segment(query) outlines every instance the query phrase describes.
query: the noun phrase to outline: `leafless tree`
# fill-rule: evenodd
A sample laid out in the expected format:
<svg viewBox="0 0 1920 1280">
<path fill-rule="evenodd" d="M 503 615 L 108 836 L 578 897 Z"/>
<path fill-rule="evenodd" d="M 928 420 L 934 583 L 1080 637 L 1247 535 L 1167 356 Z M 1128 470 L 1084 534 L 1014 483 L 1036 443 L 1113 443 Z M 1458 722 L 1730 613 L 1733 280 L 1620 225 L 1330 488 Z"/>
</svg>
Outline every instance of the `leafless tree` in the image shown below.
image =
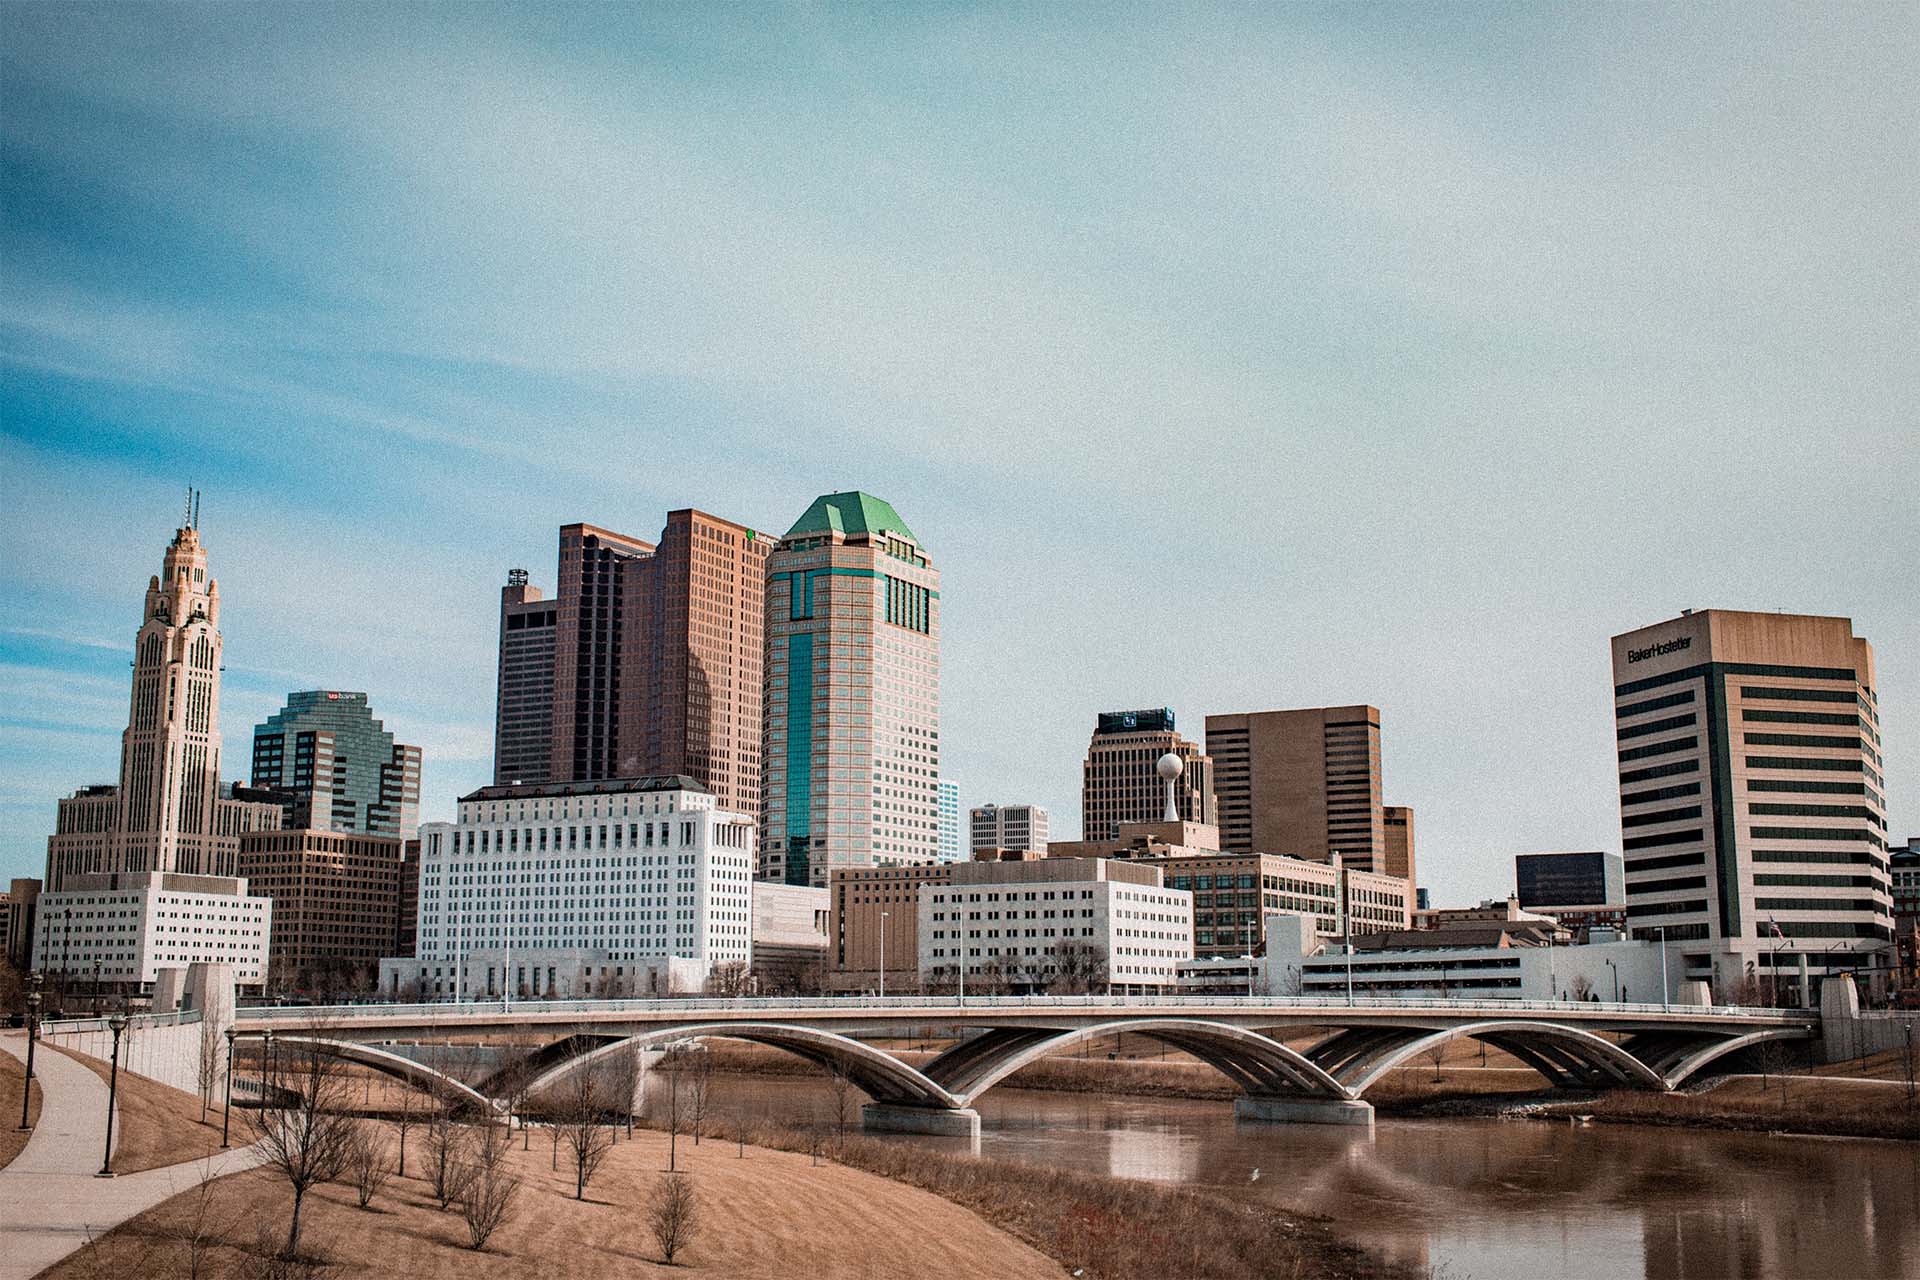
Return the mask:
<svg viewBox="0 0 1920 1280">
<path fill-rule="evenodd" d="M 665 1264 L 672 1266 L 676 1255 L 686 1245 L 699 1224 L 700 1216 L 695 1190 L 688 1175 L 670 1172 L 660 1176 L 653 1188 L 649 1202 L 649 1224 Z"/>
<path fill-rule="evenodd" d="M 428 1110 L 426 1100 L 410 1082 L 402 1081 L 397 1108 L 390 1119 L 397 1132 L 398 1148 L 396 1175 L 402 1178 L 406 1177 L 406 1145 L 409 1132 L 427 1118 Z"/>
<path fill-rule="evenodd" d="M 1789 1051 L 1785 1043 L 1779 1040 L 1767 1040 L 1760 1043 L 1756 1048 L 1754 1056 L 1760 1068 L 1764 1091 L 1769 1075 L 1778 1079 L 1780 1090 L 1780 1099 L 1783 1106 L 1788 1102 L 1788 1069 L 1791 1064 Z"/>
<path fill-rule="evenodd" d="M 263 1166 L 288 1182 L 293 1199 L 283 1256 L 298 1258 L 305 1196 L 313 1186 L 336 1180 L 345 1172 L 352 1150 L 355 1126 L 349 1113 L 350 1084 L 338 1061 L 315 1044 L 289 1046 L 274 1056 L 270 1082 L 259 1108 L 250 1116 Z"/>
<path fill-rule="evenodd" d="M 221 1077 L 223 1058 L 226 1047 L 221 1024 L 224 1020 L 224 1005 L 218 996 L 210 993 L 208 1007 L 202 1011 L 196 1047 L 196 1079 L 201 1101 L 200 1123 L 205 1124 L 214 1094 Z"/>
<path fill-rule="evenodd" d="M 505 1103 L 510 1128 L 516 1115 L 525 1107 L 529 1093 L 537 1075 L 537 1060 L 532 1050 L 520 1045 L 509 1045 L 503 1049 L 493 1073 L 493 1085 L 490 1092 Z M 526 1120 L 522 1114 L 520 1118 L 523 1128 Z"/>
<path fill-rule="evenodd" d="M 697 1148 L 700 1144 L 703 1127 L 708 1117 L 714 1070 L 712 1056 L 702 1045 L 701 1051 L 688 1054 L 684 1069 L 686 1096 L 685 1101 L 687 1126 Z"/>
<path fill-rule="evenodd" d="M 1575 1000 L 1586 1001 L 1593 992 L 1593 983 L 1587 975 L 1582 974 L 1574 977 L 1570 984 L 1570 989 Z"/>
<path fill-rule="evenodd" d="M 733 961 L 714 966 L 706 982 L 707 994 L 724 997 L 739 997 L 748 993 L 750 986 L 750 968 L 745 962 Z"/>
<path fill-rule="evenodd" d="M 466 1151 L 470 1136 L 466 1126 L 458 1123 L 443 1110 L 426 1125 L 426 1151 L 427 1171 L 433 1196 L 444 1212 L 463 1195 L 465 1175 L 469 1167 Z"/>
<path fill-rule="evenodd" d="M 1099 950 L 1081 940 L 1061 939 L 1050 949 L 1046 965 L 1039 972 L 1045 976 L 1048 993 L 1064 995 L 1081 995 L 1101 990 L 1109 984 L 1107 960 Z"/>
<path fill-rule="evenodd" d="M 630 1047 L 624 1047 L 603 1059 L 602 1070 L 610 1101 L 624 1120 L 627 1136 L 631 1139 L 634 1101 L 640 1089 L 640 1071 L 638 1053 Z"/>
<path fill-rule="evenodd" d="M 557 1113 L 560 1138 L 567 1148 L 576 1173 L 576 1199 L 584 1199 L 584 1190 L 612 1146 L 612 1134 L 602 1123 L 611 1095 L 605 1067 L 600 1059 L 595 1059 L 579 1066 L 565 1077 L 559 1090 Z"/>
<path fill-rule="evenodd" d="M 520 1179 L 508 1171 L 507 1162 L 512 1134 L 490 1124 L 483 1127 L 474 1148 L 463 1200 L 463 1212 L 469 1231 L 470 1247 L 475 1250 L 483 1248 L 488 1240 L 511 1216 L 520 1188 Z"/>
<path fill-rule="evenodd" d="M 1433 1065 L 1433 1083 L 1439 1083 L 1442 1079 L 1442 1064 L 1446 1056 L 1450 1041 L 1442 1041 L 1426 1051 L 1424 1055 Z"/>
<path fill-rule="evenodd" d="M 835 1067 L 830 1073 L 828 1085 L 834 1108 L 836 1127 L 839 1136 L 845 1137 L 855 1098 L 856 1087 L 844 1072 Z"/>
<path fill-rule="evenodd" d="M 171 1234 L 184 1249 L 186 1280 L 199 1280 L 213 1273 L 213 1259 L 215 1251 L 229 1244 L 237 1217 L 226 1212 L 223 1206 L 222 1184 L 213 1177 L 212 1161 L 210 1156 L 202 1165 L 200 1182 L 190 1195 L 185 1215 Z"/>
<path fill-rule="evenodd" d="M 389 1176 L 384 1161 L 384 1145 L 377 1125 L 363 1121 L 356 1127 L 348 1172 L 360 1208 L 368 1209 L 376 1195 L 385 1187 Z"/>
</svg>

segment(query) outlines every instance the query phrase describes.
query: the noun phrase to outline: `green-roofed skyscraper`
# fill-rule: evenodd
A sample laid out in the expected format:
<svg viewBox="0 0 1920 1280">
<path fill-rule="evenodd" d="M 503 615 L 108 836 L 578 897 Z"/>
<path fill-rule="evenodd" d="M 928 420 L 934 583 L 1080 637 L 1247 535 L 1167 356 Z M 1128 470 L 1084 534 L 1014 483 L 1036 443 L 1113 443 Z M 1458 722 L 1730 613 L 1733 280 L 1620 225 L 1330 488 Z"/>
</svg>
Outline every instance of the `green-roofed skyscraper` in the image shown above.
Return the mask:
<svg viewBox="0 0 1920 1280">
<path fill-rule="evenodd" d="M 768 560 L 765 636 L 765 735 L 761 875 L 794 884 L 828 885 L 832 867 L 916 864 L 935 861 L 938 853 L 939 703 L 939 575 L 916 536 L 886 501 L 858 491 L 824 495 L 788 530 Z"/>
</svg>

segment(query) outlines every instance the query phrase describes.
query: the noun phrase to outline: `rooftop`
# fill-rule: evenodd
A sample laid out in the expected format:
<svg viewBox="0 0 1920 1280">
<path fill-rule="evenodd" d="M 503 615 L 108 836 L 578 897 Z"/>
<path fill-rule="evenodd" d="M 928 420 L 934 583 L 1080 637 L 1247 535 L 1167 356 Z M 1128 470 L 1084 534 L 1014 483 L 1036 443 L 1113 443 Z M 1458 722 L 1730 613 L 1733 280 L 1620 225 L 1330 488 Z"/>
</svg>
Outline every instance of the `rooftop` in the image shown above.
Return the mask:
<svg viewBox="0 0 1920 1280">
<path fill-rule="evenodd" d="M 677 774 L 629 778 L 557 783 L 489 785 L 460 797 L 460 803 L 527 798 L 565 797 L 640 792 L 685 791 L 710 795 L 709 788 L 688 775 Z"/>
<path fill-rule="evenodd" d="M 919 540 L 887 501 L 861 491 L 847 491 L 824 495 L 816 499 L 785 536 L 789 538 L 802 534 L 835 532 L 847 536 L 871 536 L 887 530 L 919 544 Z"/>
</svg>

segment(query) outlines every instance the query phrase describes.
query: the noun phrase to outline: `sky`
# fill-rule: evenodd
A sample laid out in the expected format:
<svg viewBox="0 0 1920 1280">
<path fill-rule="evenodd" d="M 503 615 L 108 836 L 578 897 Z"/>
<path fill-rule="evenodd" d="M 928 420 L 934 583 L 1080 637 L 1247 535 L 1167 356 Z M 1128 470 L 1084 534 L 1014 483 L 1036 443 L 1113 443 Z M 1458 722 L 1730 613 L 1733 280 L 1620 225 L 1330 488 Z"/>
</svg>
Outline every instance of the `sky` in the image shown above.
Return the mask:
<svg viewBox="0 0 1920 1280">
<path fill-rule="evenodd" d="M 490 5 L 53 5 L 0 5 L 0 816 L 0 875 L 39 875 L 59 795 L 116 777 L 140 601 L 193 484 L 224 609 L 223 773 L 244 776 L 252 728 L 296 688 L 364 689 L 393 732 L 425 750 L 424 816 L 489 780 L 498 588 L 515 565 L 552 586 L 557 526 L 581 519 L 647 538 L 684 505 L 781 533 L 820 492 L 862 487 L 894 503 L 942 572 L 942 766 L 967 803 L 1044 803 L 1060 839 L 1077 833 L 1080 765 L 1097 711 L 1171 705 L 1191 738 L 1209 713 L 1366 702 L 1382 709 L 1385 801 L 1414 806 L 1420 880 L 1442 904 L 1506 893 L 1516 852 L 1619 847 L 1608 638 L 1695 606 L 1847 615 L 1877 650 L 1892 838 L 1920 832 L 1920 90 L 1920 9 L 1913 6 Z"/>
</svg>

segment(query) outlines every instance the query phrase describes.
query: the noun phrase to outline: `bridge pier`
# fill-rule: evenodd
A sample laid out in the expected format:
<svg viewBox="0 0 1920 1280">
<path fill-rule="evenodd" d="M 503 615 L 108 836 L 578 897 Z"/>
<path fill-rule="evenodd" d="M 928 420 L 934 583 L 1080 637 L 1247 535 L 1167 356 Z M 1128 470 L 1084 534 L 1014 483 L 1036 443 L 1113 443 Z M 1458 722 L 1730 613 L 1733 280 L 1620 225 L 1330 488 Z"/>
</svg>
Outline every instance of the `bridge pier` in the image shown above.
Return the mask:
<svg viewBox="0 0 1920 1280">
<path fill-rule="evenodd" d="M 1236 1119 L 1274 1123 L 1307 1123 L 1364 1126 L 1371 1132 L 1375 1123 L 1374 1107 L 1365 1100 L 1261 1095 L 1243 1095 L 1235 1100 Z"/>
<path fill-rule="evenodd" d="M 912 1134 L 967 1138 L 978 1144 L 981 1130 L 980 1116 L 976 1110 L 969 1108 L 920 1107 L 876 1102 L 864 1105 L 862 1109 L 862 1127 L 870 1132 Z"/>
</svg>

